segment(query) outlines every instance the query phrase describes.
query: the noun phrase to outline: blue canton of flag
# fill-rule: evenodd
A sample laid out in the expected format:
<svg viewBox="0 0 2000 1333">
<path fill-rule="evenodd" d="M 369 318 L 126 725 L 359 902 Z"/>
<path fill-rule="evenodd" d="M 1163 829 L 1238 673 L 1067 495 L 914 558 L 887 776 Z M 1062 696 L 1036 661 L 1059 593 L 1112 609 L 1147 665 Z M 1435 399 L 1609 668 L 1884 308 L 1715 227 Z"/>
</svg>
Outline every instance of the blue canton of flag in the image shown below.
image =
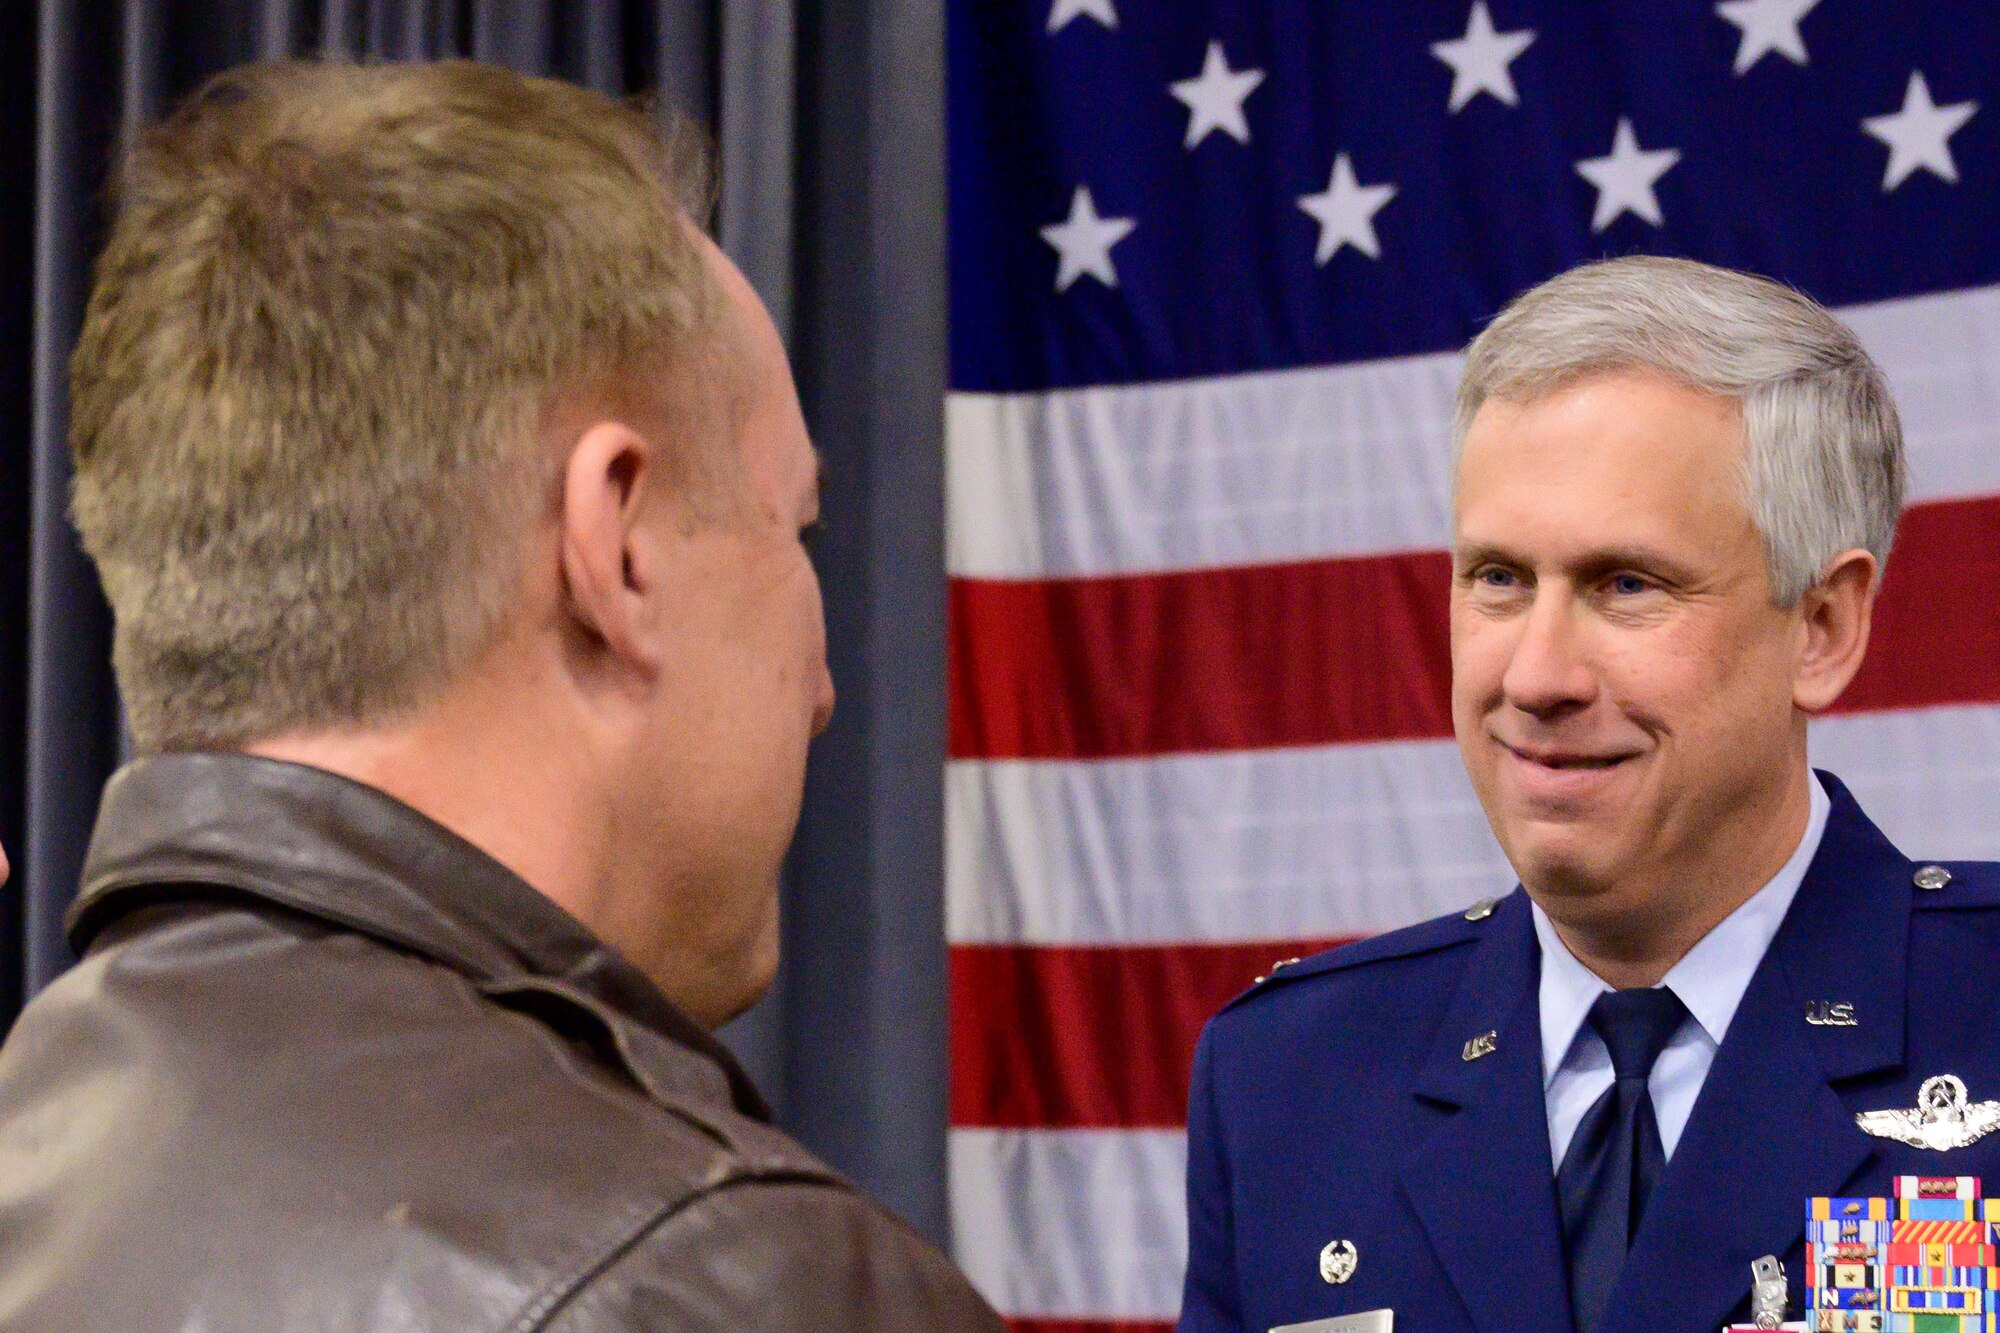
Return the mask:
<svg viewBox="0 0 2000 1333">
<path fill-rule="evenodd" d="M 1144 381 L 1376 358 L 1458 348 L 1515 292 L 1591 256 L 1642 251 L 1681 254 L 1774 275 L 1835 306 L 1992 282 L 2000 260 L 2000 7 L 1986 1 L 1660 0 L 1618 5 L 1568 0 L 1402 0 L 1393 4 L 1284 0 L 1211 4 L 1124 0 L 1007 4 L 959 0 L 951 34 L 953 375 L 959 389 L 1011 390 Z"/>
</svg>

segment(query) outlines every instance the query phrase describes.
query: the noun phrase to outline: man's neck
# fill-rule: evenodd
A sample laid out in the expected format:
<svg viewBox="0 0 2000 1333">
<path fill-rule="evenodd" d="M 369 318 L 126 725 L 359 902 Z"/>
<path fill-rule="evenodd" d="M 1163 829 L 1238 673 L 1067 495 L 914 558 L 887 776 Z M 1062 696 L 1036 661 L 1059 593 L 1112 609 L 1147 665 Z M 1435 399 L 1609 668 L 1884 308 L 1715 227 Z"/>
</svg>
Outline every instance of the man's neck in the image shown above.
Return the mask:
<svg viewBox="0 0 2000 1333">
<path fill-rule="evenodd" d="M 1811 775 L 1801 762 L 1794 777 L 1760 815 L 1742 817 L 1734 838 L 1716 837 L 1704 845 L 1700 863 L 1664 867 L 1649 877 L 1655 881 L 1645 892 L 1594 895 L 1588 900 L 1565 894 L 1534 894 L 1560 939 L 1580 963 L 1614 989 L 1657 986 L 1679 960 L 1783 870 L 1802 844 L 1811 816 Z M 1607 897 L 1633 905 L 1610 913 L 1601 907 Z"/>
<path fill-rule="evenodd" d="M 561 745 L 531 740 L 538 732 L 561 730 L 535 727 L 522 713 L 522 703 L 488 698 L 476 687 L 455 690 L 411 716 L 382 726 L 320 729 L 281 734 L 245 746 L 249 753 L 316 767 L 374 787 L 458 834 L 589 926 L 602 875 L 600 839 L 591 837 L 590 783 L 580 758 Z M 496 726 L 495 710 L 512 714 Z"/>
</svg>

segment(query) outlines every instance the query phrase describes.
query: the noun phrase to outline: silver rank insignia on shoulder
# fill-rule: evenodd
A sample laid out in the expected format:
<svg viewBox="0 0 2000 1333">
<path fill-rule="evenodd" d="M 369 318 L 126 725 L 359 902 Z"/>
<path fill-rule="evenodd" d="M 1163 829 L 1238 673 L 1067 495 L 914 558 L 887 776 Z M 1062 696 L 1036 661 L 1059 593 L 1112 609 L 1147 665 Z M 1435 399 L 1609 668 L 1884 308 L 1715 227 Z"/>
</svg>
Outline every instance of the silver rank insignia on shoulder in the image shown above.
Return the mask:
<svg viewBox="0 0 2000 1333">
<path fill-rule="evenodd" d="M 1278 960 L 1272 964 L 1268 973 L 1256 977 L 1253 983 L 1255 985 L 1262 985 L 1272 977 L 1285 968 L 1301 961 L 1300 957 L 1295 956 Z"/>
<path fill-rule="evenodd" d="M 1944 1151 L 1968 1146 L 2000 1126 L 2000 1100 L 1969 1103 L 1966 1085 L 1958 1076 L 1948 1074 L 1927 1078 L 1919 1089 L 1916 1109 L 1859 1112 L 1856 1117 L 1857 1124 L 1865 1133 L 1936 1151 Z"/>
<path fill-rule="evenodd" d="M 1319 1271 L 1323 1280 L 1330 1285 L 1341 1285 L 1350 1280 L 1358 1266 L 1358 1251 L 1351 1241 L 1344 1239 L 1337 1239 L 1324 1246 L 1319 1255 Z"/>
</svg>

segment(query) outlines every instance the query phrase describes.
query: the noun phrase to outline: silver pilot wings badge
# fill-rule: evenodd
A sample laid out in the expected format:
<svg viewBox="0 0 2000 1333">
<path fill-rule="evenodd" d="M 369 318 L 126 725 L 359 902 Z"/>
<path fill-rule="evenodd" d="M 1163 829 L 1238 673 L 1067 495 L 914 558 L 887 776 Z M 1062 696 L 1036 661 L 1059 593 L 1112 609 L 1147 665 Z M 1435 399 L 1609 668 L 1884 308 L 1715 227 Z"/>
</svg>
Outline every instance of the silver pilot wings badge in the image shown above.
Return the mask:
<svg viewBox="0 0 2000 1333">
<path fill-rule="evenodd" d="M 2000 1101 L 1989 1100 L 1970 1104 L 1965 1083 L 1953 1074 L 1930 1077 L 1919 1088 L 1916 1109 L 1868 1111 L 1856 1114 L 1856 1122 L 1865 1133 L 1936 1151 L 1943 1151 L 1968 1146 L 2000 1126 Z"/>
</svg>

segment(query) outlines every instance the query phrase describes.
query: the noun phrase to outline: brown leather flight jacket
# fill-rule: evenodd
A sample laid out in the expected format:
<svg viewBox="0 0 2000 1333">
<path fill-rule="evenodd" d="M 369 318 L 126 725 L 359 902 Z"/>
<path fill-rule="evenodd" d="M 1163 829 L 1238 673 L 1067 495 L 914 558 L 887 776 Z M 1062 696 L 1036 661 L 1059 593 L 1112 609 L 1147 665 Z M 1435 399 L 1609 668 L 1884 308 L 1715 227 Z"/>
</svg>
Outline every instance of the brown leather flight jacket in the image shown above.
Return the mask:
<svg viewBox="0 0 2000 1333">
<path fill-rule="evenodd" d="M 478 849 L 383 793 L 317 770 L 235 754 L 189 754 L 139 760 L 107 788 L 71 929 L 84 961 L 30 1004 L 0 1052 L 0 1328 L 12 1333 L 389 1333 L 404 1330 L 970 1330 L 999 1333 L 1001 1323 L 944 1257 L 771 1126 L 755 1090 L 719 1045 L 574 919 Z"/>
</svg>

